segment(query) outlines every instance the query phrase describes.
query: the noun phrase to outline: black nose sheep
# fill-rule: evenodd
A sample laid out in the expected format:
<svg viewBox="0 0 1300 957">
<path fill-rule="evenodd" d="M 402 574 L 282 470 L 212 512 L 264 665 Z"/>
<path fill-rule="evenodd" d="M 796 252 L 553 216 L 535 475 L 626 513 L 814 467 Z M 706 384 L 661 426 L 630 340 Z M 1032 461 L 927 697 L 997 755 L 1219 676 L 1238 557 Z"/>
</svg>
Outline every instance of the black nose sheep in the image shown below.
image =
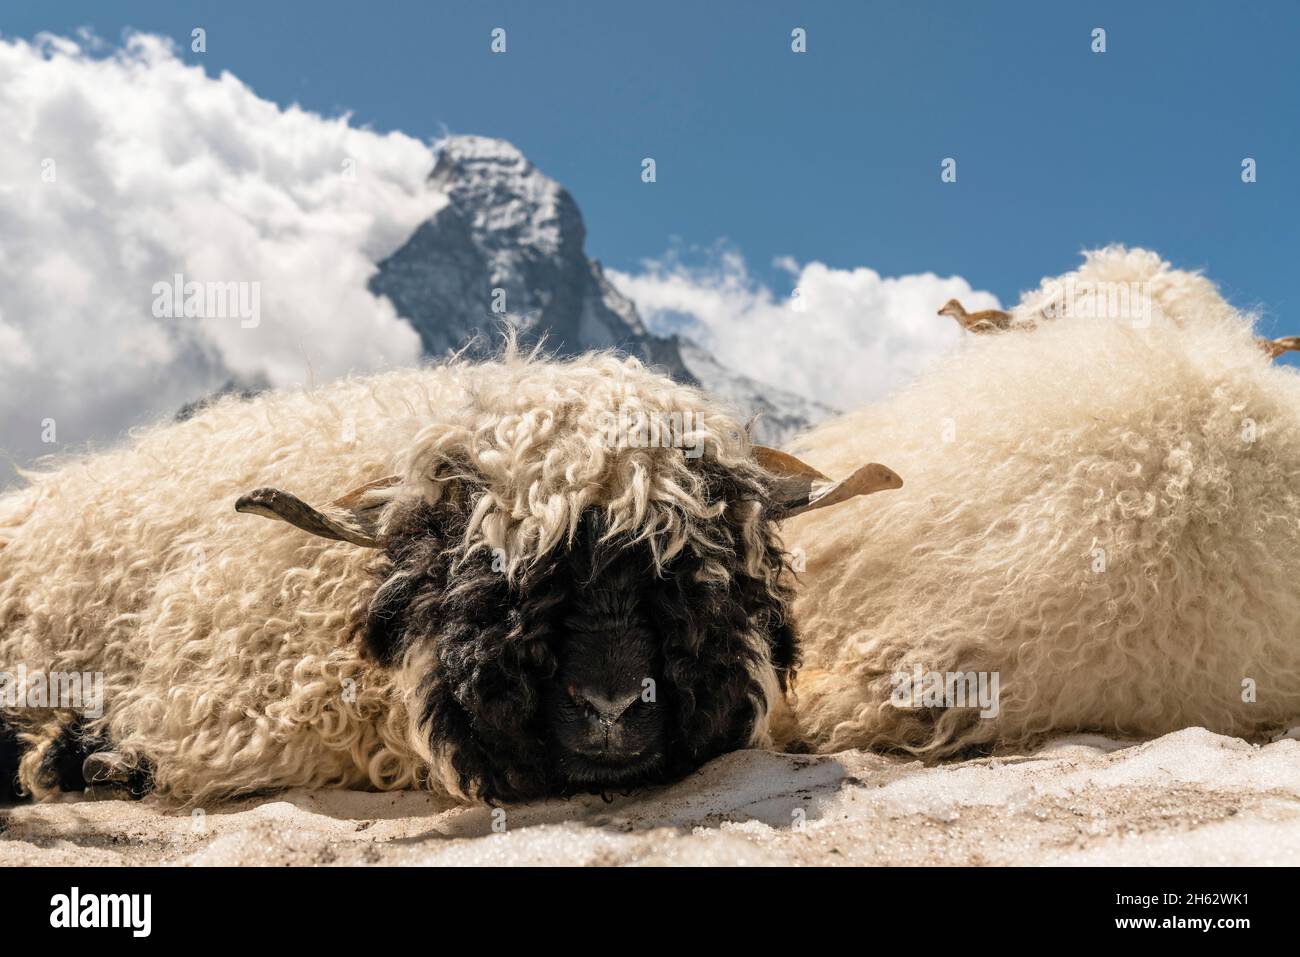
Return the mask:
<svg viewBox="0 0 1300 957">
<path fill-rule="evenodd" d="M 787 516 L 902 483 L 884 466 L 864 466 L 837 484 L 791 458 L 750 446 L 742 426 L 699 393 L 628 361 L 601 354 L 561 363 L 509 354 L 496 363 L 446 363 L 303 391 L 220 401 L 189 420 L 140 431 L 123 448 L 64 463 L 0 499 L 0 671 L 22 666 L 29 674 L 93 673 L 102 677 L 102 710 L 76 700 L 0 702 L 0 733 L 18 734 L 1 775 L 11 780 L 15 754 L 22 790 L 41 798 L 66 788 L 153 790 L 190 802 L 289 786 L 431 787 L 465 798 L 496 802 L 586 790 L 623 789 L 672 778 L 731 748 L 766 744 L 798 656 L 785 563 L 774 529 Z"/>
</svg>

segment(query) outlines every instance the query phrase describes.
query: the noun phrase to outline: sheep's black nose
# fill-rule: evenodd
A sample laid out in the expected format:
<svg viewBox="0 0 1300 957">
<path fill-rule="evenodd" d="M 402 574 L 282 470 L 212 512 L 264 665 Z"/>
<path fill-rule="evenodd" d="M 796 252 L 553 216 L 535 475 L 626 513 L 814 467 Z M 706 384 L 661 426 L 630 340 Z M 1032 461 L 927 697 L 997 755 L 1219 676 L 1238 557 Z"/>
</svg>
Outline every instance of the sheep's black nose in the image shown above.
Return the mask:
<svg viewBox="0 0 1300 957">
<path fill-rule="evenodd" d="M 583 703 L 588 718 L 605 727 L 613 727 L 621 719 L 628 709 L 639 697 L 638 691 L 622 695 L 607 695 L 591 690 L 579 690 L 576 695 Z"/>
<path fill-rule="evenodd" d="M 634 751 L 626 747 L 626 737 L 623 719 L 640 697 L 639 692 L 630 692 L 621 695 L 610 694 L 592 689 L 580 689 L 572 693 L 575 701 L 581 702 L 586 720 L 586 739 L 578 752 L 585 756 L 605 760 L 621 759 L 634 755 Z"/>
</svg>

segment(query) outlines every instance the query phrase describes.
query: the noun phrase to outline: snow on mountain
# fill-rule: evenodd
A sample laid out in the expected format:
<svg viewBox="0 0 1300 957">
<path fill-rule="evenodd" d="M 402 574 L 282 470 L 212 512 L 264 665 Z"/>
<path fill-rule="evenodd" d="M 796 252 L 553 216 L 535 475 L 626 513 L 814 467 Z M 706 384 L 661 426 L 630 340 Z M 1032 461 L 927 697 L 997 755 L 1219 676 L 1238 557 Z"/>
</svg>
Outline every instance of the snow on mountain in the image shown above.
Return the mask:
<svg viewBox="0 0 1300 957">
<path fill-rule="evenodd" d="M 504 141 L 475 136 L 452 136 L 441 142 L 429 183 L 447 196 L 448 202 L 418 228 L 404 245 L 381 263 L 369 286 L 373 293 L 387 297 L 418 332 L 426 355 L 441 356 L 468 346 L 471 353 L 488 353 L 499 343 L 503 322 L 512 324 L 525 344 L 545 336 L 547 349 L 566 356 L 593 349 L 616 348 L 656 366 L 679 381 L 701 385 L 748 416 L 760 414 L 754 437 L 776 445 L 834 410 L 727 369 L 697 345 L 676 336 L 658 336 L 648 331 L 632 302 L 611 285 L 598 264 L 584 253 L 585 226 L 575 200 L 561 185 L 538 170 L 516 147 Z"/>
</svg>

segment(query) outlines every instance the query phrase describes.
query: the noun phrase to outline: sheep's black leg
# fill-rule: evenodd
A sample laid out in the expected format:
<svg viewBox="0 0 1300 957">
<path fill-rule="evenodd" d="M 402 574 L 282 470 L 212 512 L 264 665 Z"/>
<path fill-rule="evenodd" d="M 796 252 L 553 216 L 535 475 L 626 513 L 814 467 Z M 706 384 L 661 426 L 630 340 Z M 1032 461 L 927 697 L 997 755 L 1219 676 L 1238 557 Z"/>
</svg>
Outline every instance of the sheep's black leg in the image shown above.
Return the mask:
<svg viewBox="0 0 1300 957">
<path fill-rule="evenodd" d="M 93 800 L 121 800 L 141 798 L 149 789 L 148 771 L 128 766 L 107 740 L 85 734 L 84 721 L 78 720 L 69 724 L 47 752 L 41 765 L 41 774 L 62 791 L 83 791 L 86 797 Z"/>
<path fill-rule="evenodd" d="M 82 776 L 85 782 L 85 796 L 91 800 L 133 800 L 144 796 L 150 790 L 148 772 L 127 764 L 123 756 L 115 751 L 106 750 L 89 754 L 82 764 Z"/>
<path fill-rule="evenodd" d="M 0 718 L 0 803 L 15 801 L 18 797 L 17 779 L 20 749 L 16 731 Z"/>
<path fill-rule="evenodd" d="M 82 722 L 78 720 L 65 726 L 59 736 L 45 752 L 38 771 L 41 781 L 64 791 L 79 791 L 84 789 L 85 784 L 81 774 L 81 766 L 85 756 L 83 750 Z"/>
</svg>

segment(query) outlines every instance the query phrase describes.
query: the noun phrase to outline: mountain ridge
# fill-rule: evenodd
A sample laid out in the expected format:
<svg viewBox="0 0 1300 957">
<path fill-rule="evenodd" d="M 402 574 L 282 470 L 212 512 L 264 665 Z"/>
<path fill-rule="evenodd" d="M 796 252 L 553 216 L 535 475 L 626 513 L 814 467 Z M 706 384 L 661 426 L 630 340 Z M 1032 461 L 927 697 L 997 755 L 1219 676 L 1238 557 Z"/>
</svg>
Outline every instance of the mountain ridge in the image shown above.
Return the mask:
<svg viewBox="0 0 1300 957">
<path fill-rule="evenodd" d="M 599 262 L 585 255 L 586 228 L 576 201 L 565 188 L 536 168 L 516 147 L 506 141 L 477 136 L 450 136 L 439 142 L 429 184 L 446 195 L 449 201 L 423 222 L 400 248 L 380 262 L 368 286 L 373 293 L 387 297 L 419 334 L 425 355 L 437 357 L 464 350 L 471 355 L 489 355 L 506 323 L 526 346 L 544 340 L 546 350 L 562 357 L 598 349 L 615 349 L 638 358 L 686 384 L 702 386 L 747 416 L 757 416 L 755 438 L 777 445 L 835 410 L 728 369 L 697 344 L 678 335 L 658 336 L 648 329 L 633 303 L 608 280 Z"/>
</svg>

